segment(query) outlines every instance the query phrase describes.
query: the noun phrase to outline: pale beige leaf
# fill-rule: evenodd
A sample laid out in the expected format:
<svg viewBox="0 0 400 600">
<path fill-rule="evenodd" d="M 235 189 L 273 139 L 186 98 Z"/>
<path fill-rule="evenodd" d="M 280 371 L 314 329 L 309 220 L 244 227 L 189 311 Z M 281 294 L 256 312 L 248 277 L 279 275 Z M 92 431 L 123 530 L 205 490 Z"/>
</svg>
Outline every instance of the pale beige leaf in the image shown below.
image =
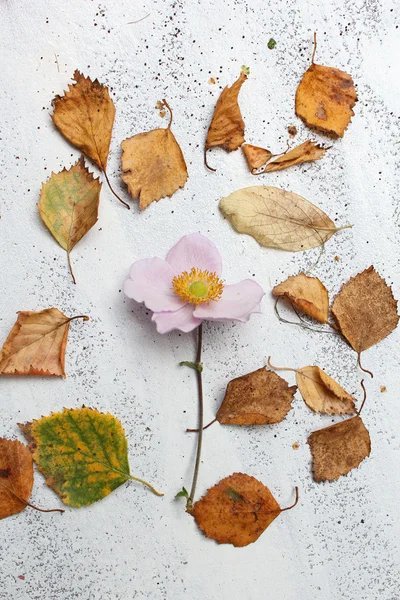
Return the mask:
<svg viewBox="0 0 400 600">
<path fill-rule="evenodd" d="M 306 276 L 303 272 L 295 276 L 291 276 L 286 280 L 273 288 L 272 293 L 275 297 L 285 297 L 294 305 L 302 311 L 323 324 L 328 322 L 329 308 L 329 302 L 328 291 L 318 278 Z"/>
<path fill-rule="evenodd" d="M 296 375 L 296 381 L 300 392 L 305 402 L 313 411 L 330 415 L 335 414 L 341 415 L 346 414 L 355 414 L 354 398 L 347 392 L 333 379 L 330 376 L 317 366 L 306 366 L 297 370 Z"/>
</svg>

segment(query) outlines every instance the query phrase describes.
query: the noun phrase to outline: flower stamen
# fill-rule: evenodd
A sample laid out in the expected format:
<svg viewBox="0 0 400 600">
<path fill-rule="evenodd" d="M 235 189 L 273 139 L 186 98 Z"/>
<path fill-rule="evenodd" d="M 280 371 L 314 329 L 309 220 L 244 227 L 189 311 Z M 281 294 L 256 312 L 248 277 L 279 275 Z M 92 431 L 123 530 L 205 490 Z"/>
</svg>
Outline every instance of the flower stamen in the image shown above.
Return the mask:
<svg viewBox="0 0 400 600">
<path fill-rule="evenodd" d="M 190 272 L 185 271 L 178 276 L 174 276 L 172 283 L 172 289 L 183 301 L 196 304 L 208 303 L 212 301 L 218 301 L 221 297 L 223 290 L 223 281 L 221 281 L 215 272 L 204 271 L 193 267 Z"/>
</svg>

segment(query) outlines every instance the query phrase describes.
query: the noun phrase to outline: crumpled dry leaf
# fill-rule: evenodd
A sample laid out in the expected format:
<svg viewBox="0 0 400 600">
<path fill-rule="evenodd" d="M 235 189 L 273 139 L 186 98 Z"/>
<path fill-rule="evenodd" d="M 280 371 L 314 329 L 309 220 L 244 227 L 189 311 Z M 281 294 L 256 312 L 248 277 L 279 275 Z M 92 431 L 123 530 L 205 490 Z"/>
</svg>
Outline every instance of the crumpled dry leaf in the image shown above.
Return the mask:
<svg viewBox="0 0 400 600">
<path fill-rule="evenodd" d="M 333 137 L 342 137 L 354 113 L 352 109 L 357 99 L 357 94 L 351 76 L 343 71 L 335 68 L 319 65 L 314 63 L 315 46 L 311 65 L 304 75 L 297 89 L 295 103 L 296 115 L 300 117 L 307 125 Z"/>
<path fill-rule="evenodd" d="M 267 487 L 253 477 L 242 473 L 236 473 L 221 480 L 218 484 L 208 490 L 206 494 L 198 501 L 194 505 L 192 510 L 188 511 L 195 519 L 198 526 L 208 538 L 214 539 L 220 544 L 231 544 L 237 547 L 243 547 L 256 541 L 265 530 L 280 513 L 295 507 L 298 497 L 298 491 L 296 487 L 296 500 L 293 505 L 282 510 Z"/>
<path fill-rule="evenodd" d="M 88 320 L 86 316 L 77 316 L 69 318 L 56 308 L 50 308 L 38 312 L 24 311 L 19 311 L 17 320 L 7 338 L 0 353 L 0 375 L 24 375 L 61 376 L 65 378 L 65 353 L 70 322 L 75 319 L 80 318 Z"/>
<path fill-rule="evenodd" d="M 249 144 L 243 144 L 242 149 L 246 159 L 249 169 L 254 175 L 264 164 L 270 160 L 273 155 L 269 150 L 256 146 Z"/>
<path fill-rule="evenodd" d="M 66 138 L 96 163 L 102 171 L 105 171 L 108 157 L 115 114 L 115 108 L 107 87 L 103 86 L 97 79 L 93 81 L 76 70 L 74 74 L 75 83 L 68 86 L 69 90 L 62 96 L 57 95 L 53 100 L 54 112 L 52 116 L 53 122 Z"/>
<path fill-rule="evenodd" d="M 312 141 L 308 140 L 306 142 L 292 149 L 275 159 L 269 162 L 259 174 L 268 173 L 283 170 L 295 165 L 297 165 L 321 159 L 329 148 L 326 148 Z"/>
<path fill-rule="evenodd" d="M 332 312 L 338 323 L 341 332 L 358 355 L 385 338 L 396 328 L 399 320 L 397 312 L 397 302 L 393 296 L 391 288 L 375 270 L 373 266 L 371 266 L 342 286 L 341 290 L 335 298 L 332 307 Z"/>
<path fill-rule="evenodd" d="M 306 366 L 296 370 L 296 380 L 299 391 L 307 405 L 315 412 L 331 415 L 335 414 L 339 415 L 348 414 L 354 414 L 356 411 L 354 403 L 354 398 L 324 371 L 317 366 Z"/>
<path fill-rule="evenodd" d="M 212 170 L 207 164 L 206 155 L 207 150 L 213 147 L 221 147 L 230 152 L 238 149 L 244 143 L 244 132 L 245 126 L 238 103 L 238 95 L 242 86 L 248 75 L 248 69 L 242 66 L 242 70 L 238 79 L 233 83 L 231 87 L 226 86 L 222 92 L 217 102 L 212 120 L 208 130 L 205 146 L 204 156 L 206 166 Z"/>
<path fill-rule="evenodd" d="M 286 381 L 275 373 L 264 368 L 261 368 L 253 372 L 234 379 L 228 383 L 225 396 L 216 416 L 218 423 L 232 425 L 258 425 L 278 423 L 284 419 L 291 408 L 291 404 L 296 390 L 296 386 L 289 387 Z"/>
<path fill-rule="evenodd" d="M 220 209 L 224 216 L 229 219 L 235 229 L 240 233 L 244 233 L 252 236 L 263 246 L 296 252 L 313 248 L 322 245 L 331 238 L 334 233 L 351 226 L 337 228 L 331 219 L 321 210 L 307 200 L 296 194 L 282 189 L 270 186 L 251 186 L 234 192 L 220 201 Z"/>
<path fill-rule="evenodd" d="M 33 464 L 32 457 L 27 447 L 19 441 L 0 438 L 0 519 L 19 513 L 25 509 L 30 497 L 33 485 Z"/>
<path fill-rule="evenodd" d="M 188 174 L 186 164 L 180 146 L 171 130 L 172 118 L 172 111 L 164 99 L 163 104 L 170 112 L 170 120 L 167 128 L 161 128 L 138 134 L 123 141 L 121 145 L 122 151 L 121 163 L 124 173 L 121 177 L 128 187 L 129 192 L 133 198 L 138 198 L 140 208 L 144 209 L 154 201 L 157 201 L 166 196 L 170 197 L 180 188 L 184 187 Z"/>
<path fill-rule="evenodd" d="M 370 454 L 371 447 L 370 436 L 360 416 L 356 416 L 349 419 L 320 430 L 311 433 L 307 441 L 310 446 L 313 458 L 313 471 L 315 482 L 327 481 L 338 479 L 341 475 L 345 475 L 351 470 L 358 467 L 361 462 Z"/>
<path fill-rule="evenodd" d="M 83 156 L 68 170 L 64 169 L 58 174 L 52 173 L 50 178 L 42 187 L 38 208 L 42 219 L 53 236 L 68 255 L 68 262 L 74 283 L 76 283 L 70 260 L 70 252 L 76 244 L 90 229 L 97 221 L 101 184 L 86 167 Z"/>
<path fill-rule="evenodd" d="M 329 311 L 329 302 L 328 291 L 318 278 L 308 276 L 302 273 L 295 276 L 291 276 L 283 282 L 277 285 L 273 288 L 272 293 L 275 297 L 285 297 L 296 307 L 314 319 L 322 323 L 328 323 Z"/>
</svg>

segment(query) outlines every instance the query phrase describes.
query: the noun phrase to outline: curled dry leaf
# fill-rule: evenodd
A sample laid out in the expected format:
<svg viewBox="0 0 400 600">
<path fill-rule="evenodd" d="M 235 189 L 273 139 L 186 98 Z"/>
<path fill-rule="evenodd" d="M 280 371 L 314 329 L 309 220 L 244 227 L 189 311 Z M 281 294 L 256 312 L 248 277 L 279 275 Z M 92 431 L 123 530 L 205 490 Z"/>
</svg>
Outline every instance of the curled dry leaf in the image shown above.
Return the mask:
<svg viewBox="0 0 400 600">
<path fill-rule="evenodd" d="M 220 209 L 224 216 L 229 219 L 235 229 L 240 233 L 244 233 L 252 236 L 263 246 L 291 251 L 300 251 L 309 249 L 322 245 L 331 238 L 334 233 L 351 226 L 337 228 L 333 222 L 324 212 L 302 197 L 294 193 L 270 186 L 253 186 L 239 190 L 220 200 Z"/>
<path fill-rule="evenodd" d="M 244 130 L 245 126 L 238 103 L 238 95 L 243 84 L 247 80 L 248 69 L 243 66 L 239 77 L 231 87 L 228 86 L 224 88 L 217 102 L 214 113 L 207 135 L 205 146 L 205 163 L 207 167 L 206 154 L 207 150 L 213 147 L 221 147 L 230 152 L 238 149 L 244 143 Z"/>
<path fill-rule="evenodd" d="M 142 480 L 130 475 L 125 433 L 119 420 L 110 414 L 102 413 L 94 409 L 84 407 L 80 409 L 68 409 L 34 421 L 19 425 L 28 442 L 34 460 L 42 474 L 46 477 L 46 484 L 58 494 L 64 504 L 77 507 L 89 505 L 103 498 L 130 479 L 142 482 L 155 492 L 154 488 Z"/>
<path fill-rule="evenodd" d="M 83 156 L 68 170 L 64 169 L 58 174 L 53 173 L 48 181 L 43 184 L 38 208 L 41 218 L 55 239 L 68 254 L 68 261 L 73 279 L 76 284 L 70 260 L 70 252 L 76 244 L 90 229 L 97 221 L 101 184 L 97 178 L 96 180 L 86 167 Z"/>
<path fill-rule="evenodd" d="M 160 128 L 145 133 L 141 133 L 125 140 L 121 143 L 122 153 L 121 161 L 123 173 L 121 177 L 128 187 L 129 192 L 133 198 L 138 198 L 140 208 L 144 209 L 154 201 L 157 201 L 166 196 L 170 197 L 180 188 L 184 187 L 188 174 L 186 164 L 180 146 L 171 130 L 172 118 L 172 111 L 164 99 L 163 104 L 170 112 L 170 120 L 167 128 Z"/>
<path fill-rule="evenodd" d="M 17 320 L 7 338 L 0 353 L 0 375 L 26 375 L 59 376 L 65 377 L 65 353 L 70 322 L 75 319 L 80 318 L 88 320 L 86 316 L 67 317 L 55 307 L 37 312 L 25 311 L 19 312 Z"/>
<path fill-rule="evenodd" d="M 375 270 L 373 266 L 371 266 L 344 284 L 341 290 L 334 300 L 332 307 L 332 312 L 338 323 L 341 332 L 358 355 L 365 350 L 387 337 L 397 326 L 399 319 L 397 312 L 397 302 L 393 296 L 391 288 Z"/>
<path fill-rule="evenodd" d="M 225 396 L 216 417 L 219 423 L 230 425 L 258 425 L 278 423 L 284 419 L 291 408 L 291 404 L 296 390 L 296 386 L 289 387 L 286 381 L 275 373 L 264 368 L 260 369 L 232 380 L 228 384 Z"/>
<path fill-rule="evenodd" d="M 0 438 L 0 519 L 2 519 L 22 511 L 26 508 L 30 497 L 33 485 L 33 463 L 31 454 L 25 445 L 18 441 L 14 441 Z"/>
<path fill-rule="evenodd" d="M 329 302 L 328 291 L 318 278 L 306 276 L 303 272 L 295 276 L 291 276 L 286 280 L 273 288 L 272 293 L 275 297 L 285 297 L 296 307 L 314 319 L 322 323 L 327 323 L 329 314 Z"/>
<path fill-rule="evenodd" d="M 354 113 L 352 109 L 357 99 L 357 94 L 351 76 L 345 72 L 335 68 L 315 64 L 312 58 L 312 64 L 303 76 L 296 93 L 295 106 L 296 115 L 300 117 L 307 125 L 333 137 L 342 137 Z"/>
<path fill-rule="evenodd" d="M 326 428 L 313 432 L 309 437 L 307 442 L 310 446 L 313 458 L 313 471 L 315 482 L 327 481 L 338 479 L 341 475 L 345 475 L 351 470 L 358 467 L 361 462 L 370 454 L 371 447 L 370 436 L 360 416 L 356 416 Z"/>
<path fill-rule="evenodd" d="M 269 162 L 259 174 L 268 173 L 283 170 L 295 165 L 297 165 L 321 159 L 329 148 L 326 148 L 312 141 L 308 140 L 306 142 L 292 149 L 275 159 Z"/>
<path fill-rule="evenodd" d="M 300 392 L 305 402 L 313 411 L 326 414 L 333 415 L 353 414 L 356 412 L 354 402 L 354 398 L 324 371 L 317 366 L 308 366 L 300 368 L 296 372 L 296 381 Z"/>
<path fill-rule="evenodd" d="M 248 144 L 243 144 L 242 149 L 246 159 L 249 169 L 254 175 L 264 164 L 270 160 L 273 155 L 269 150 L 256 146 Z"/>
<path fill-rule="evenodd" d="M 280 513 L 295 506 L 298 498 L 298 491 L 296 487 L 296 500 L 293 505 L 282 510 L 268 488 L 255 478 L 242 473 L 235 473 L 221 480 L 218 484 L 208 490 L 204 497 L 195 503 L 190 513 L 195 519 L 198 526 L 208 538 L 214 539 L 220 544 L 231 544 L 237 547 L 243 547 L 256 541 L 265 530 Z"/>
</svg>

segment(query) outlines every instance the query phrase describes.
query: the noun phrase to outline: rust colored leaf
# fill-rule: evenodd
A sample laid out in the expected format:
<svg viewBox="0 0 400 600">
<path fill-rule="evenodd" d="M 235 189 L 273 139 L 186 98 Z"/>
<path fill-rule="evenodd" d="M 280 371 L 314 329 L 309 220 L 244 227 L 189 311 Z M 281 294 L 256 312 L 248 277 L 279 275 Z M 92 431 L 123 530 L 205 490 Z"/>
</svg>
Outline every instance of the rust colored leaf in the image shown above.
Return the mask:
<svg viewBox="0 0 400 600">
<path fill-rule="evenodd" d="M 248 144 L 243 144 L 242 149 L 246 159 L 249 169 L 254 175 L 265 163 L 271 159 L 272 153 L 267 149 L 252 145 Z"/>
<path fill-rule="evenodd" d="M 78 316 L 69 318 L 56 308 L 51 308 L 37 312 L 23 311 L 19 312 L 17 320 L 7 338 L 0 353 L 0 375 L 24 375 L 61 376 L 65 378 L 65 353 L 70 322 L 74 319 L 81 318 L 88 320 L 87 316 Z"/>
<path fill-rule="evenodd" d="M 307 125 L 333 137 L 342 137 L 354 113 L 352 109 L 357 99 L 357 94 L 351 76 L 345 72 L 335 68 L 314 64 L 315 47 L 314 49 L 312 64 L 304 75 L 299 85 L 296 93 L 295 106 L 296 113 Z"/>
<path fill-rule="evenodd" d="M 0 519 L 19 513 L 25 509 L 30 497 L 33 485 L 33 462 L 31 454 L 26 446 L 20 442 L 6 439 L 0 437 Z"/>
<path fill-rule="evenodd" d="M 373 266 L 371 266 L 344 284 L 335 299 L 332 306 L 332 312 L 338 323 L 341 332 L 355 351 L 359 354 L 385 338 L 396 328 L 399 320 L 397 312 L 397 302 L 393 296 L 391 288 L 375 270 Z"/>
<path fill-rule="evenodd" d="M 307 141 L 268 163 L 265 167 L 259 174 L 273 172 L 283 170 L 295 165 L 298 165 L 307 162 L 318 160 L 322 158 L 328 149 L 314 142 L 307 140 Z"/>
<path fill-rule="evenodd" d="M 221 480 L 218 484 L 208 490 L 206 494 L 198 501 L 194 505 L 190 513 L 195 519 L 198 526 L 208 538 L 214 539 L 220 544 L 231 544 L 237 547 L 243 547 L 256 541 L 265 530 L 280 513 L 295 506 L 298 498 L 296 489 L 296 502 L 291 506 L 282 510 L 268 488 L 255 478 L 242 473 L 235 473 Z"/>
<path fill-rule="evenodd" d="M 317 366 L 308 366 L 300 368 L 296 372 L 296 381 L 300 392 L 305 402 L 313 411 L 326 414 L 333 415 L 353 414 L 356 412 L 354 402 L 354 398 L 324 371 Z"/>
<path fill-rule="evenodd" d="M 157 201 L 166 196 L 170 197 L 180 188 L 184 187 L 188 176 L 186 164 L 180 146 L 171 130 L 172 118 L 172 111 L 164 99 L 163 104 L 170 112 L 170 120 L 167 128 L 160 128 L 145 133 L 141 133 L 127 139 L 121 144 L 122 152 L 121 162 L 124 173 L 121 177 L 128 187 L 129 192 L 133 198 L 138 198 L 140 208 L 144 209 L 154 201 Z"/>
<path fill-rule="evenodd" d="M 291 276 L 286 280 L 273 288 L 272 293 L 275 297 L 285 297 L 295 306 L 303 312 L 321 323 L 328 323 L 329 303 L 328 291 L 318 278 L 306 276 L 303 272 L 295 276 Z"/>
<path fill-rule="evenodd" d="M 351 470 L 358 467 L 361 462 L 370 454 L 371 447 L 370 436 L 360 416 L 356 416 L 323 429 L 313 432 L 309 437 L 307 442 L 310 446 L 313 458 L 313 471 L 315 482 L 327 481 L 338 479 L 341 475 L 345 475 Z"/>
<path fill-rule="evenodd" d="M 291 408 L 291 404 L 296 390 L 296 386 L 289 387 L 286 381 L 275 373 L 264 368 L 261 368 L 253 372 L 234 379 L 228 383 L 225 396 L 216 417 L 221 424 L 236 425 L 258 425 L 278 423 L 284 419 Z"/>
<path fill-rule="evenodd" d="M 49 181 L 42 185 L 41 195 L 38 207 L 41 218 L 55 239 L 67 253 L 71 273 L 74 283 L 76 283 L 70 260 L 70 252 L 76 244 L 90 229 L 98 220 L 98 209 L 101 186 L 99 179 L 95 179 L 86 167 L 83 156 L 68 170 L 64 169 L 58 174 L 52 173 Z"/>
<path fill-rule="evenodd" d="M 245 126 L 238 103 L 238 97 L 241 87 L 246 80 L 249 70 L 243 67 L 239 77 L 231 87 L 228 86 L 224 88 L 217 102 L 214 113 L 207 135 L 205 146 L 205 156 L 208 149 L 215 147 L 221 147 L 230 152 L 238 149 L 244 143 L 244 130 Z"/>
</svg>

